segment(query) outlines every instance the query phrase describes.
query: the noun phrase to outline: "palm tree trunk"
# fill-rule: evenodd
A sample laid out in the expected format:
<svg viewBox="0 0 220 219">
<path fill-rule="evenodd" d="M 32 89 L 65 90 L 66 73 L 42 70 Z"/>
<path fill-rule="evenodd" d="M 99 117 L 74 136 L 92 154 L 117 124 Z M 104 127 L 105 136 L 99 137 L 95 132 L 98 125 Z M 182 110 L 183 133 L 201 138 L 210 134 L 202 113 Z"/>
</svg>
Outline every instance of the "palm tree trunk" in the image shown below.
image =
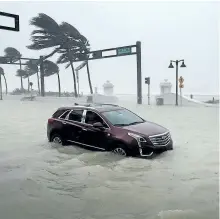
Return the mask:
<svg viewBox="0 0 220 219">
<path fill-rule="evenodd" d="M 70 63 L 73 75 L 74 85 L 74 96 L 77 97 L 78 97 L 77 91 L 76 80 L 75 72 L 74 69 L 73 64 L 70 60 Z"/>
<path fill-rule="evenodd" d="M 5 75 L 3 75 L 3 77 L 5 82 L 6 92 L 6 96 L 8 94 L 8 90 L 7 83 Z"/>
<path fill-rule="evenodd" d="M 4 99 L 2 97 L 2 86 L 1 77 L 1 73 L 0 75 L 0 100 Z"/>
<path fill-rule="evenodd" d="M 39 75 L 38 70 L 37 72 L 36 75 L 37 73 L 37 78 L 38 88 L 39 96 L 40 94 L 40 88 Z"/>
<path fill-rule="evenodd" d="M 30 90 L 30 83 L 29 74 L 27 78 L 28 80 L 28 93 Z"/>
<path fill-rule="evenodd" d="M 91 81 L 89 69 L 88 60 L 86 64 L 87 68 L 87 72 L 89 85 L 90 89 L 90 93 L 93 94 L 92 84 Z"/>
<path fill-rule="evenodd" d="M 23 85 L 23 81 L 22 76 L 20 77 L 21 83 L 21 92 L 23 93 L 24 90 Z M 19 58 L 20 69 L 22 69 L 21 62 L 21 60 Z"/>
<path fill-rule="evenodd" d="M 60 98 L 61 96 L 61 91 L 60 78 L 59 73 L 57 73 L 58 81 L 59 95 Z"/>
<path fill-rule="evenodd" d="M 67 53 L 68 57 L 71 67 L 73 75 L 74 85 L 74 96 L 77 97 L 78 97 L 77 90 L 76 81 L 76 77 L 74 69 L 73 64 L 71 61 L 72 59 L 70 57 L 70 51 L 71 50 L 67 49 Z"/>
</svg>

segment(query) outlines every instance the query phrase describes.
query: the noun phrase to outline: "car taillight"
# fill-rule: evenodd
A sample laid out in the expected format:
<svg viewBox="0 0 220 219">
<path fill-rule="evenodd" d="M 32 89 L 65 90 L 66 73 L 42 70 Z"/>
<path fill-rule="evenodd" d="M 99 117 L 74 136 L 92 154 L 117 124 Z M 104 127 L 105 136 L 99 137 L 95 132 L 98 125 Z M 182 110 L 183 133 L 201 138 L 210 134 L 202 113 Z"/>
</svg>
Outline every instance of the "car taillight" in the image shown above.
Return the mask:
<svg viewBox="0 0 220 219">
<path fill-rule="evenodd" d="M 49 118 L 48 121 L 48 123 L 51 123 L 55 120 L 53 118 Z"/>
</svg>

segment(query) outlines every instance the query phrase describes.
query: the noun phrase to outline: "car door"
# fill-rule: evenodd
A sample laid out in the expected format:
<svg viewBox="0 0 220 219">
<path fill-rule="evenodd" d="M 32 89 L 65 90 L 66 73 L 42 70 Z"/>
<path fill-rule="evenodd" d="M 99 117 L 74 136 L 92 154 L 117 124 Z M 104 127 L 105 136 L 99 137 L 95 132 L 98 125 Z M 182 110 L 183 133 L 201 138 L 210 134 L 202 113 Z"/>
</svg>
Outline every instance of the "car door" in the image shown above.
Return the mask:
<svg viewBox="0 0 220 219">
<path fill-rule="evenodd" d="M 109 130 L 110 130 L 109 126 L 107 124 L 97 113 L 90 110 L 86 110 L 85 115 L 85 120 L 84 127 L 80 136 L 81 141 L 84 145 L 85 146 L 92 148 L 90 149 L 104 150 L 107 148 L 108 140 L 110 136 Z M 93 127 L 93 124 L 97 122 L 101 122 L 103 125 L 104 129 L 102 130 L 98 129 Z"/>
<path fill-rule="evenodd" d="M 67 141 L 75 144 L 80 143 L 80 134 L 82 130 L 83 126 L 82 128 L 83 109 L 74 109 L 70 111 L 70 112 L 66 118 L 64 122 L 66 127 L 65 131 L 66 131 L 65 135 L 67 136 Z"/>
</svg>

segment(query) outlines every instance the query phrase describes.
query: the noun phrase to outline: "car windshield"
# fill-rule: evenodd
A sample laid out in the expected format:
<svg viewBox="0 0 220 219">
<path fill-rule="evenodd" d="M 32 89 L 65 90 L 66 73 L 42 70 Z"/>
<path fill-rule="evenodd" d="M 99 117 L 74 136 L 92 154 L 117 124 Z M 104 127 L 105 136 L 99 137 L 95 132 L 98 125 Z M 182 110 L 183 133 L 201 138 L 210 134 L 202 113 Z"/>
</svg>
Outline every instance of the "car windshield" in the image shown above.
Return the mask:
<svg viewBox="0 0 220 219">
<path fill-rule="evenodd" d="M 144 121 L 144 120 L 135 114 L 128 110 L 124 109 L 119 109 L 121 110 L 116 110 L 104 112 L 102 114 L 113 124 L 111 125 L 118 126 L 125 126 L 132 125 L 145 122 Z"/>
</svg>

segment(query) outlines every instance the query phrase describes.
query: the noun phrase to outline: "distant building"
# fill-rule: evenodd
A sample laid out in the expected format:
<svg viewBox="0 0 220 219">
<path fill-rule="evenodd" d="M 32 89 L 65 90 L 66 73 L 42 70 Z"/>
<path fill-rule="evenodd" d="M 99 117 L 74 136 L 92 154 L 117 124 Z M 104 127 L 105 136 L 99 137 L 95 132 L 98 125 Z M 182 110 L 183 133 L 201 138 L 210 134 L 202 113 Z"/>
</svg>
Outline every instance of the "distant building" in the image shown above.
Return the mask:
<svg viewBox="0 0 220 219">
<path fill-rule="evenodd" d="M 114 85 L 109 81 L 105 81 L 107 82 L 103 84 L 103 87 L 104 95 L 111 96 L 113 96 Z"/>
<path fill-rule="evenodd" d="M 167 94 L 171 93 L 172 85 L 172 84 L 170 81 L 169 83 L 167 79 L 164 80 L 164 81 L 160 83 L 160 95 Z"/>
</svg>

